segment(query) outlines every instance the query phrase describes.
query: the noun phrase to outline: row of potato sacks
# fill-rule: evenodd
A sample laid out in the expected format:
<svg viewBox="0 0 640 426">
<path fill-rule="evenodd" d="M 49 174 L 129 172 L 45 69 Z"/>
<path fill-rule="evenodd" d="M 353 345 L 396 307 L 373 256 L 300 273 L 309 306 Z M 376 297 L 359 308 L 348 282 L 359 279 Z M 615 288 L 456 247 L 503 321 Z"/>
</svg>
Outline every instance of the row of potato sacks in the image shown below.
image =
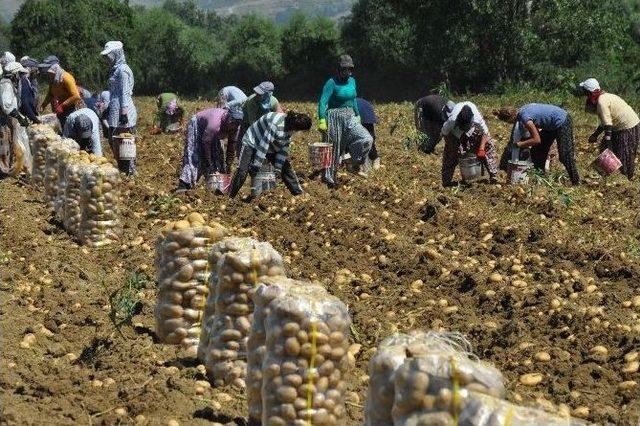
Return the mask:
<svg viewBox="0 0 640 426">
<path fill-rule="evenodd" d="M 496 368 L 479 360 L 472 355 L 470 346 L 461 335 L 454 333 L 418 332 L 406 334 L 396 334 L 382 342 L 369 364 L 370 381 L 365 414 L 365 426 L 413 426 L 426 425 L 495 426 L 527 424 L 554 426 L 583 425 L 581 421 L 567 417 L 560 417 L 541 410 L 514 405 L 504 400 L 505 392 L 503 376 Z"/>
<path fill-rule="evenodd" d="M 80 151 L 77 143 L 71 139 L 61 139 L 50 125 L 34 125 L 29 128 L 29 136 L 34 154 L 32 177 L 35 184 L 44 186 L 44 196 L 47 203 L 72 237 L 81 243 L 95 247 L 119 241 L 122 231 L 119 211 L 120 179 L 118 171 L 106 158 Z"/>
<path fill-rule="evenodd" d="M 247 238 L 228 237 L 228 232 L 217 223 L 206 224 L 203 216 L 193 212 L 185 220 L 167 223 L 156 246 L 156 264 L 158 271 L 159 292 L 155 311 L 157 333 L 161 341 L 183 347 L 202 361 L 214 386 L 231 385 L 247 389 L 250 420 L 269 425 L 304 424 L 337 425 L 346 423 L 345 394 L 347 387 L 346 374 L 356 364 L 350 345 L 349 329 L 351 324 L 347 307 L 318 284 L 286 279 L 282 257 L 270 244 Z"/>
</svg>

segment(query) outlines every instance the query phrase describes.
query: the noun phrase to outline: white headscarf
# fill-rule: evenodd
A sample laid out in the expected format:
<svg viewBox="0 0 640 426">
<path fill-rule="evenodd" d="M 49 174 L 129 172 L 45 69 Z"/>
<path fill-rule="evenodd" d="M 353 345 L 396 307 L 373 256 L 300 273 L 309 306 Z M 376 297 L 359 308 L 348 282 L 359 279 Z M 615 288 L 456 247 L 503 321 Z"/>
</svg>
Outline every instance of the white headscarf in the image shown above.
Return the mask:
<svg viewBox="0 0 640 426">
<path fill-rule="evenodd" d="M 7 51 L 6 50 L 0 58 L 0 64 L 3 68 L 10 63 L 16 61 L 16 57 L 11 52 Z"/>
</svg>

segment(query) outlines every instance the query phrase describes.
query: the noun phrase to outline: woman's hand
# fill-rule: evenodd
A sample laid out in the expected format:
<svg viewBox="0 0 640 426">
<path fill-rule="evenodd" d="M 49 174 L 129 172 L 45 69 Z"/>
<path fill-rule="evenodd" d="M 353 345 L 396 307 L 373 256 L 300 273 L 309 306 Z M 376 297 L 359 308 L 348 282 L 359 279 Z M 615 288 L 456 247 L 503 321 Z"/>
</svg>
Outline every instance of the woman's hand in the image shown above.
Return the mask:
<svg viewBox="0 0 640 426">
<path fill-rule="evenodd" d="M 326 119 L 320 119 L 318 125 L 317 129 L 322 133 L 326 133 L 328 128 L 327 125 Z"/>
</svg>

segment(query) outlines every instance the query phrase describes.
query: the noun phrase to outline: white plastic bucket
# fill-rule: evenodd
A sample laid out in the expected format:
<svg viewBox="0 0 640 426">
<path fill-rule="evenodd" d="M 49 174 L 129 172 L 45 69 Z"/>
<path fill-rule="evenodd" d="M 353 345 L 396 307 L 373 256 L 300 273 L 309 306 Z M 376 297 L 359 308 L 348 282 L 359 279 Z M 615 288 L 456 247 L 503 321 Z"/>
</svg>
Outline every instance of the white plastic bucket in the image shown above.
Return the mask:
<svg viewBox="0 0 640 426">
<path fill-rule="evenodd" d="M 461 157 L 459 162 L 460 166 L 460 171 L 462 179 L 465 183 L 470 183 L 475 181 L 481 177 L 482 167 L 480 162 L 476 156 L 472 154 L 468 154 Z"/>
<path fill-rule="evenodd" d="M 135 141 L 135 135 L 129 134 L 122 134 L 115 137 L 118 142 L 118 150 L 119 160 L 132 160 L 136 159 L 137 151 Z"/>
<path fill-rule="evenodd" d="M 529 161 L 519 161 L 510 160 L 508 170 L 508 179 L 511 184 L 527 184 L 529 180 L 529 176 L 528 172 L 531 168 L 533 164 Z"/>
<path fill-rule="evenodd" d="M 265 164 L 252 180 L 252 186 L 251 190 L 253 196 L 257 196 L 264 192 L 270 191 L 276 189 L 276 180 L 275 173 L 271 164 Z"/>
</svg>

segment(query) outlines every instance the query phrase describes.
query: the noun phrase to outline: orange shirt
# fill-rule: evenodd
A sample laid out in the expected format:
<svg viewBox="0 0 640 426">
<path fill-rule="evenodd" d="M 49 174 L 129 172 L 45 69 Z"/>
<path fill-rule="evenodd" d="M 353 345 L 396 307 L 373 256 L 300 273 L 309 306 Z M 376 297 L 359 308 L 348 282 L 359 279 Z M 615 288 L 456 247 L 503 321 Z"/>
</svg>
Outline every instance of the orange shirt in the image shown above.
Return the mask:
<svg viewBox="0 0 640 426">
<path fill-rule="evenodd" d="M 49 86 L 49 91 L 43 103 L 43 106 L 48 104 L 53 99 L 54 99 L 61 103 L 65 109 L 77 104 L 81 99 L 74 77 L 69 73 L 63 70 L 62 81 L 58 83 L 52 82 Z"/>
</svg>

